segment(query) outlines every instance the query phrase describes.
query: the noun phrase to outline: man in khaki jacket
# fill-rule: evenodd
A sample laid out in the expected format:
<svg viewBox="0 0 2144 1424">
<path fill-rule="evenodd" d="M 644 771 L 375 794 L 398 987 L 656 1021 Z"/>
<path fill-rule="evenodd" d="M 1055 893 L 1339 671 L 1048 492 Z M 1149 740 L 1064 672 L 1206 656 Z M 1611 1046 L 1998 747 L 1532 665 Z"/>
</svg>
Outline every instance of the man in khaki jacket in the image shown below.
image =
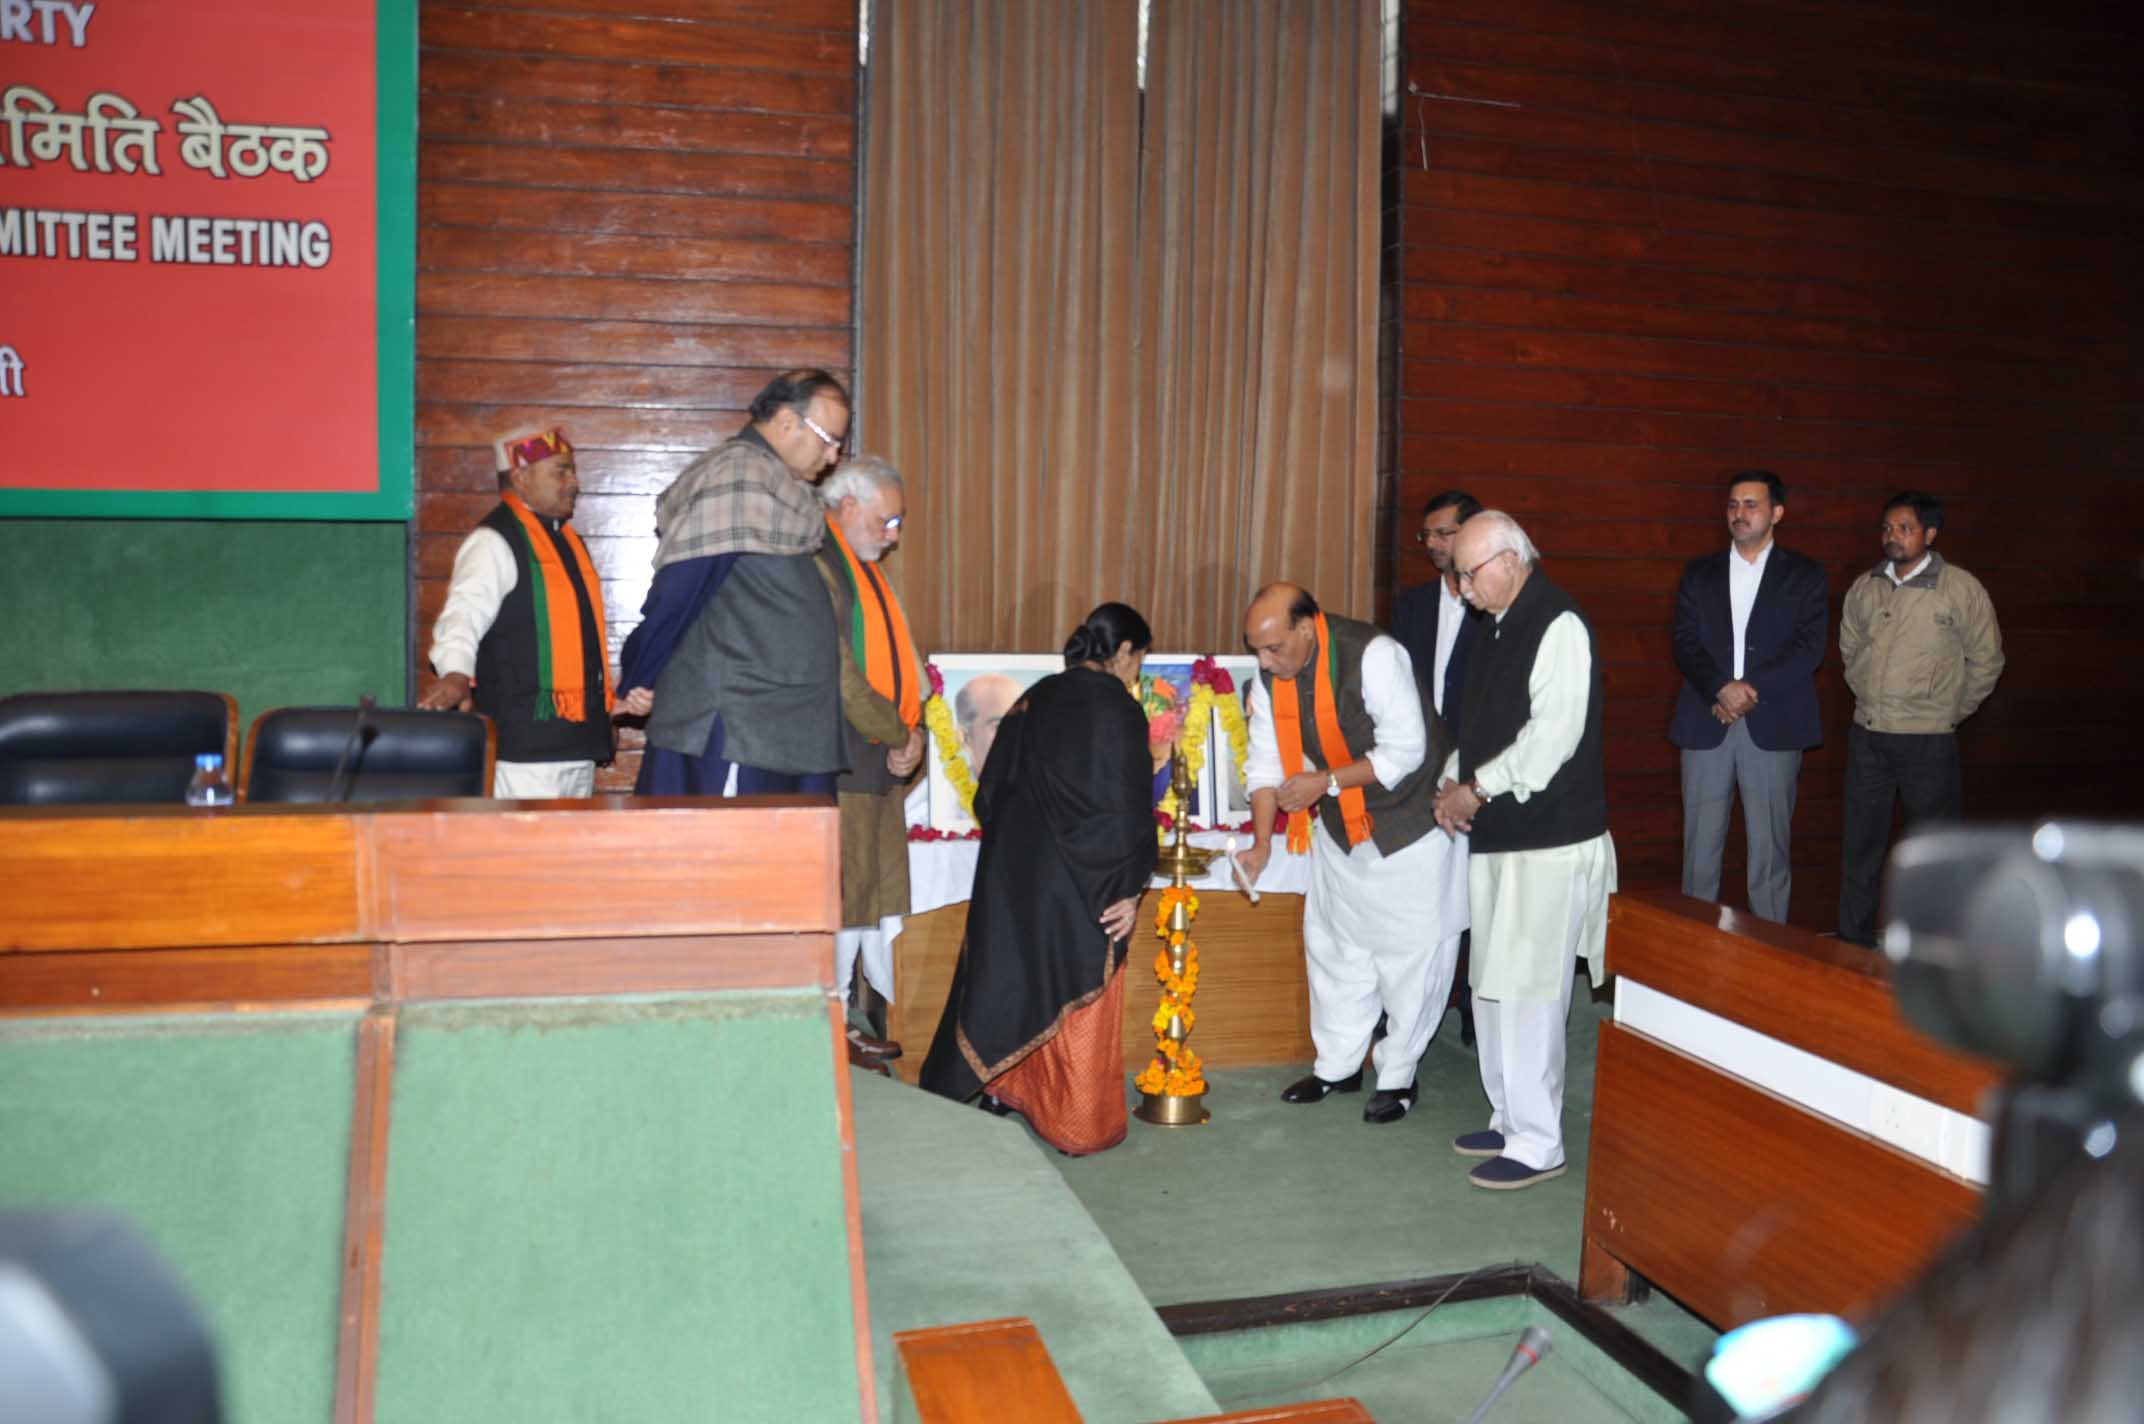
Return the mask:
<svg viewBox="0 0 2144 1424">
<path fill-rule="evenodd" d="M 1881 538 L 1885 561 L 1853 583 L 1845 596 L 1839 643 L 1847 682 L 1856 697 L 1844 786 L 1843 867 L 1838 928 L 1840 938 L 1873 947 L 1882 870 L 1895 798 L 1902 798 L 1908 827 L 1927 820 L 1954 820 L 1960 816 L 1960 773 L 1955 728 L 1977 709 L 1997 683 L 2004 661 L 1995 610 L 1982 584 L 1962 568 L 1947 563 L 1932 547 L 1942 523 L 1942 505 L 1933 495 L 1905 490 L 1884 506 Z"/>
</svg>

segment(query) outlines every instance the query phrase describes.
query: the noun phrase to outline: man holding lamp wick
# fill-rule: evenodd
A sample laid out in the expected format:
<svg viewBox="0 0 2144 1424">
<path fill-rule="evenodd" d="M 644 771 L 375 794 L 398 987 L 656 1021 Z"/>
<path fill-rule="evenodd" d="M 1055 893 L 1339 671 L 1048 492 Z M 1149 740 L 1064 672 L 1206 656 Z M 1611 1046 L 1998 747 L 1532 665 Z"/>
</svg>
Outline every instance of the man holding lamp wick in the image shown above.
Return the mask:
<svg viewBox="0 0 2144 1424">
<path fill-rule="evenodd" d="M 1440 1019 L 1450 990 L 1460 934 L 1468 925 L 1466 841 L 1437 833 L 1434 809 L 1436 775 L 1450 741 L 1430 711 L 1405 648 L 1367 623 L 1325 614 L 1306 589 L 1280 582 L 1260 591 L 1245 615 L 1245 642 L 1260 664 L 1250 698 L 1246 783 L 1252 804 L 1252 841 L 1237 859 L 1246 882 L 1253 886 L 1271 857 L 1271 837 L 1284 818 L 1290 848 L 1311 858 L 1303 927 L 1315 1061 L 1313 1072 L 1282 1092 L 1285 1102 L 1315 1104 L 1331 1093 L 1359 1091 L 1379 1012 L 1387 1018 L 1387 1035 L 1375 1045 L 1376 1090 L 1364 1108 L 1366 1122 L 1398 1122 L 1415 1102 L 1417 1065 Z"/>
</svg>

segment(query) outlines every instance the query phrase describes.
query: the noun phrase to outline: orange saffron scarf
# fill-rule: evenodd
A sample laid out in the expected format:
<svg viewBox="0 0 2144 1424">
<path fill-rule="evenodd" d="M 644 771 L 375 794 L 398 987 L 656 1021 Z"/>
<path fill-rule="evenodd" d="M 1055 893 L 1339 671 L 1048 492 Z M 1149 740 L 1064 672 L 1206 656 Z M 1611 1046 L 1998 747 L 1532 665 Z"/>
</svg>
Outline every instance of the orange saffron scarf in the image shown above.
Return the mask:
<svg viewBox="0 0 2144 1424">
<path fill-rule="evenodd" d="M 860 560 L 830 517 L 827 527 L 841 555 L 852 596 L 849 634 L 852 654 L 871 687 L 894 704 L 904 725 L 912 729 L 920 722 L 922 672 L 904 614 L 895 596 L 876 567 Z"/>
<path fill-rule="evenodd" d="M 539 689 L 549 693 L 549 704 L 538 698 L 536 720 L 589 721 L 584 673 L 585 650 L 579 603 L 572 582 L 548 530 L 517 495 L 509 492 L 502 499 L 519 523 L 531 553 Z M 600 639 L 606 625 L 600 585 L 583 542 L 570 525 L 561 524 L 560 532 L 574 559 L 590 601 L 594 626 Z M 607 713 L 614 704 L 607 669 L 601 676 L 603 703 Z M 598 656 L 607 664 L 606 648 Z"/>
<path fill-rule="evenodd" d="M 1319 650 L 1314 656 L 1313 706 L 1321 754 L 1328 770 L 1335 773 L 1355 762 L 1338 722 L 1335 686 L 1337 679 L 1337 653 L 1331 642 L 1326 616 L 1321 610 L 1314 618 Z M 1293 679 L 1274 679 L 1272 694 L 1275 731 L 1284 774 L 1291 778 L 1305 770 L 1299 696 Z M 1361 787 L 1347 787 L 1340 792 L 1339 801 L 1350 848 L 1371 837 L 1373 826 Z M 1311 843 L 1311 814 L 1306 809 L 1288 815 L 1286 844 L 1291 853 L 1307 853 Z"/>
</svg>

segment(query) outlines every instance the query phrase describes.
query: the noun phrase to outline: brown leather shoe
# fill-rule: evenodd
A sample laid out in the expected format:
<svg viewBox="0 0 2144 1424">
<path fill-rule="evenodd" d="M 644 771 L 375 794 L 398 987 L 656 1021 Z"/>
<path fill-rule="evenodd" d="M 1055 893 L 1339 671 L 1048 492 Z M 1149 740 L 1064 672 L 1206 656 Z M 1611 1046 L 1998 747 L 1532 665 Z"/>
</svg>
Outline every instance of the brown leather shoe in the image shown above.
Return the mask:
<svg viewBox="0 0 2144 1424">
<path fill-rule="evenodd" d="M 904 1051 L 899 1043 L 888 1039 L 877 1038 L 851 1025 L 846 1031 L 847 1041 L 853 1054 L 861 1054 L 876 1059 L 889 1061 L 901 1057 Z"/>
<path fill-rule="evenodd" d="M 852 1069 L 874 1073 L 884 1076 L 890 1076 L 890 1060 L 870 1055 L 861 1051 L 852 1044 L 847 1046 L 847 1058 Z"/>
</svg>

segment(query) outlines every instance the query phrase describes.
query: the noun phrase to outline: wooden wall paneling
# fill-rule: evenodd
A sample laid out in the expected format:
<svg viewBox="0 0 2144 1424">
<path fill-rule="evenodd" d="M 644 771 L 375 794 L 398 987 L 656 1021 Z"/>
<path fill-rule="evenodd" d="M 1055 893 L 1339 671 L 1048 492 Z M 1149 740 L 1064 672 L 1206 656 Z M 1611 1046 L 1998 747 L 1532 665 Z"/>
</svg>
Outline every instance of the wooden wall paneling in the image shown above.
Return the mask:
<svg viewBox="0 0 2144 1424">
<path fill-rule="evenodd" d="M 395 1001 L 568 996 L 593 993 L 659 994 L 794 987 L 801 949 L 816 941 L 820 983 L 832 984 L 832 936 L 708 934 L 640 938 L 621 936 L 582 939 L 480 940 L 391 945 L 389 994 Z"/>
<path fill-rule="evenodd" d="M 2144 619 L 2144 577 L 2129 532 L 2144 506 L 2144 283 L 2132 259 L 2144 229 L 2144 103 L 2129 71 L 2144 16 L 2078 0 L 1992 23 L 1932 5 L 1857 12 L 1771 0 L 1655 0 L 1611 7 L 1556 0 L 1418 0 L 1407 7 L 1396 170 L 1397 526 L 1434 490 L 1458 485 L 1520 518 L 1592 618 L 1610 692 L 1611 819 L 1627 888 L 1679 881 L 1679 769 L 1664 732 L 1677 688 L 1666 636 L 1682 562 L 1722 546 L 1720 476 L 1733 467 L 1776 468 L 1791 486 L 1783 539 L 1832 569 L 1831 634 L 1846 585 L 1878 559 L 1872 530 L 1883 497 L 1908 485 L 1942 495 L 1949 515 L 1938 548 L 1983 579 L 1996 603 L 2010 665 L 2001 687 L 1961 733 L 1969 815 L 2026 817 L 2050 811 L 2135 814 L 2144 775 L 2104 755 L 2112 723 L 2053 693 L 2082 665 L 2143 691 L 2144 660 L 2109 655 Z M 1795 841 L 1795 923 L 1826 928 L 1835 915 L 1840 781 L 1851 706 L 1833 655 L 1818 678 L 1827 741 L 1805 757 Z M 1395 541 L 1393 588 L 1427 577 L 1419 549 Z M 1731 834 L 1722 894 L 1740 903 L 1743 854 Z"/>
<path fill-rule="evenodd" d="M 627 0 L 563 0 L 540 11 L 500 3 L 426 4 L 419 18 L 418 498 L 414 598 L 419 676 L 456 548 L 495 490 L 487 446 L 501 428 L 553 418 L 575 437 L 584 500 L 576 516 L 605 589 L 613 661 L 637 618 L 651 572 L 654 497 L 696 453 L 734 432 L 751 397 L 776 370 L 815 364 L 849 375 L 858 104 L 857 13 L 850 0 L 680 0 L 652 11 Z M 637 769 L 639 731 L 623 728 L 619 761 L 598 774 L 602 789 L 628 788 Z"/>
<path fill-rule="evenodd" d="M 0 927 L 0 955 L 10 951 L 127 950 L 169 945 L 182 933 L 206 945 L 291 944 L 353 937 L 361 912 L 354 832 L 349 818 L 330 811 L 258 818 L 171 808 L 19 809 L 0 819 L 0 902 L 10 906 L 6 924 Z"/>
<path fill-rule="evenodd" d="M 420 92 L 484 95 L 501 91 L 528 98 L 581 100 L 801 114 L 818 113 L 844 114 L 855 111 L 855 86 L 844 78 L 775 69 L 722 68 L 666 65 L 647 73 L 638 66 L 560 54 L 516 55 L 439 47 L 425 51 L 419 77 Z"/>
<path fill-rule="evenodd" d="M 839 12 L 824 4 L 800 11 L 794 28 L 762 19 L 745 22 L 729 4 L 706 4 L 697 15 L 667 15 L 661 19 L 644 18 L 645 6 L 627 18 L 610 18 L 598 13 L 539 13 L 508 6 L 426 6 L 420 17 L 421 47 L 532 55 L 562 55 L 636 63 L 660 62 L 721 68 L 770 69 L 848 81 L 856 61 L 855 11 Z M 602 5 L 578 4 L 579 11 L 602 11 Z"/>
<path fill-rule="evenodd" d="M 752 796 L 729 801 L 614 797 L 544 804 L 503 816 L 481 800 L 402 802 L 353 811 L 342 806 L 244 806 L 206 813 L 189 809 L 13 809 L 0 817 L 0 885 L 16 909 L 0 942 L 0 1001 L 75 1009 L 110 997 L 144 1005 L 170 994 L 186 1004 L 393 997 L 394 983 L 373 958 L 374 946 L 507 941 L 493 959 L 439 974 L 528 974 L 516 957 L 534 921 L 555 941 L 621 941 L 559 948 L 553 971 L 560 981 L 621 958 L 625 940 L 651 938 L 649 971 L 695 973 L 696 936 L 740 937 L 741 958 L 704 974 L 755 974 L 754 964 L 787 951 L 794 980 L 802 949 L 822 985 L 832 978 L 830 939 L 840 920 L 840 818 L 818 796 Z M 196 976 L 176 976 L 153 959 L 178 949 Z M 532 845 L 560 846 L 554 861 L 532 855 Z"/>
<path fill-rule="evenodd" d="M 307 1003 L 366 1003 L 376 990 L 373 944 L 357 942 L 326 944 L 276 944 L 199 949 L 180 957 L 158 948 L 104 951 L 86 950 L 28 953 L 6 957 L 0 981 L 0 1014 L 63 1012 L 123 1013 L 181 1005 L 230 1007 L 270 1005 L 288 1009 Z"/>
<path fill-rule="evenodd" d="M 443 942 L 514 936 L 517 927 L 539 922 L 553 936 L 594 939 L 645 935 L 649 905 L 660 904 L 666 934 L 830 934 L 839 926 L 838 820 L 818 797 L 750 797 L 727 804 L 766 806 L 748 834 L 725 837 L 719 857 L 710 856 L 708 804 L 704 801 L 612 797 L 561 811 L 523 811 L 510 816 L 417 814 L 371 818 L 377 860 L 393 872 L 381 876 L 372 920 L 384 939 Z M 549 819 L 572 832 L 571 864 L 531 863 L 525 854 L 529 822 Z M 605 896 L 586 893 L 589 883 L 609 887 Z"/>
</svg>

